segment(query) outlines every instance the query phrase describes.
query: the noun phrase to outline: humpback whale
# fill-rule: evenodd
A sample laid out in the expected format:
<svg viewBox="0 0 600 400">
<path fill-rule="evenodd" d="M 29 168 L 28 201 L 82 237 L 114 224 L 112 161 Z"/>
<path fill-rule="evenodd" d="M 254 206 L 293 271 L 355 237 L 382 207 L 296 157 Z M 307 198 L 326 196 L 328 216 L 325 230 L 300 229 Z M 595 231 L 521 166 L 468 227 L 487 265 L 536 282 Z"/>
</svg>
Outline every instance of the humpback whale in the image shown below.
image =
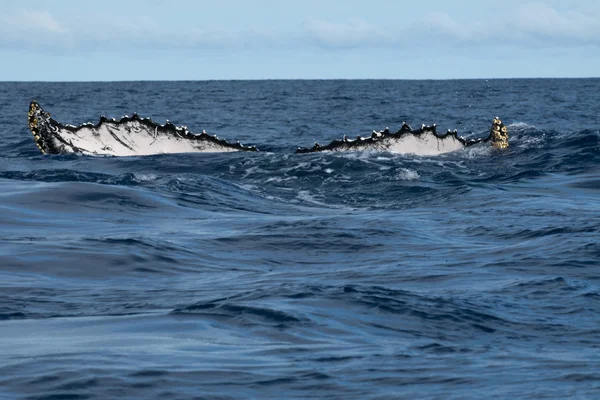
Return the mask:
<svg viewBox="0 0 600 400">
<path fill-rule="evenodd" d="M 44 154 L 57 154 L 74 153 L 90 155 L 137 156 L 169 153 L 259 151 L 255 146 L 245 146 L 239 143 L 232 143 L 205 132 L 195 134 L 189 131 L 186 126 L 179 127 L 167 121 L 165 125 L 158 124 L 148 118 L 142 118 L 135 114 L 116 120 L 102 116 L 97 124 L 86 123 L 79 126 L 65 125 L 55 120 L 35 100 L 30 103 L 28 115 L 28 125 L 34 137 L 35 143 Z M 382 131 L 373 131 L 372 136 L 349 139 L 345 136 L 340 140 L 335 140 L 323 147 L 317 143 L 311 148 L 297 148 L 296 153 L 310 153 L 326 151 L 349 151 L 370 150 L 421 155 L 434 155 L 454 151 L 480 143 L 490 143 L 494 148 L 504 149 L 509 146 L 507 129 L 497 116 L 493 121 L 489 137 L 477 139 L 465 139 L 459 136 L 456 130 L 441 134 L 437 134 L 436 125 L 427 126 L 423 125 L 420 129 L 413 129 L 405 123 L 396 133 L 386 129 Z"/>
<path fill-rule="evenodd" d="M 365 137 L 359 136 L 355 139 L 349 139 L 346 135 L 341 139 L 335 140 L 322 147 L 318 142 L 311 148 L 297 148 L 296 153 L 309 153 L 325 151 L 354 151 L 366 149 L 380 151 L 387 151 L 395 153 L 404 153 L 422 155 L 435 155 L 454 151 L 480 143 L 489 142 L 495 148 L 504 149 L 509 146 L 507 129 L 497 116 L 493 121 L 490 133 L 487 138 L 473 139 L 465 139 L 459 136 L 457 130 L 449 130 L 443 134 L 437 134 L 436 125 L 427 126 L 423 125 L 420 129 L 413 129 L 405 122 L 397 132 L 392 132 L 387 128 L 382 131 L 373 131 L 371 136 Z"/>
<path fill-rule="evenodd" d="M 55 154 L 76 153 L 92 155 L 134 156 L 169 153 L 257 151 L 255 146 L 245 146 L 239 143 L 231 143 L 214 135 L 210 135 L 205 132 L 194 134 L 185 127 L 178 127 L 168 121 L 163 125 L 158 124 L 148 118 L 142 118 L 136 114 L 124 117 L 119 120 L 111 119 L 102 116 L 97 124 L 86 123 L 79 126 L 65 125 L 55 120 L 35 100 L 30 103 L 28 115 L 28 124 L 38 148 L 45 154 Z"/>
</svg>

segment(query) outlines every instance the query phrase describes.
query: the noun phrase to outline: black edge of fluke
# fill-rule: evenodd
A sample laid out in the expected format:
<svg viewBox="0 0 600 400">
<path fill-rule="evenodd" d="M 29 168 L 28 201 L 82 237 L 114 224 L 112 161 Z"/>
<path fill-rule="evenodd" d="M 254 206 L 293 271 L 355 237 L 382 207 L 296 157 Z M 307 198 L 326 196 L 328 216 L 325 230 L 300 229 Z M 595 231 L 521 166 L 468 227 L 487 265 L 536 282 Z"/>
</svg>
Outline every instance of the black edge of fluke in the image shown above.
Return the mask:
<svg viewBox="0 0 600 400">
<path fill-rule="evenodd" d="M 452 137 L 459 141 L 464 147 L 468 147 L 478 143 L 487 142 L 491 140 L 495 148 L 508 148 L 508 133 L 506 128 L 497 116 L 493 122 L 490 133 L 487 138 L 471 139 L 466 139 L 458 135 L 458 130 L 449 130 L 443 134 L 438 134 L 436 124 L 428 126 L 424 125 L 419 129 L 413 129 L 405 122 L 397 132 L 392 132 L 387 128 L 381 131 L 375 131 L 369 136 L 365 137 L 359 136 L 355 139 L 348 139 L 346 135 L 341 139 L 334 140 L 327 145 L 323 146 L 316 142 L 312 148 L 301 147 L 297 148 L 296 153 L 304 154 L 325 151 L 348 150 L 357 150 L 361 148 L 384 140 L 390 138 L 398 139 L 406 135 L 419 136 L 425 134 L 432 134 L 437 138 L 443 140 Z"/>
<path fill-rule="evenodd" d="M 77 150 L 72 144 L 64 142 L 60 135 L 52 133 L 61 130 L 67 130 L 71 132 L 76 133 L 82 129 L 87 128 L 99 129 L 104 124 L 108 123 L 123 124 L 134 121 L 144 125 L 151 129 L 159 129 L 173 135 L 177 135 L 190 140 L 198 140 L 213 143 L 225 147 L 241 151 L 249 151 L 254 152 L 258 151 L 257 146 L 244 146 L 240 142 L 232 143 L 224 139 L 220 139 L 215 135 L 210 135 L 205 132 L 198 134 L 192 133 L 185 127 L 180 127 L 176 126 L 167 120 L 164 125 L 159 124 L 148 118 L 142 118 L 136 112 L 131 116 L 124 116 L 120 120 L 112 119 L 102 116 L 97 124 L 85 123 L 78 126 L 66 125 L 59 122 L 51 118 L 50 114 L 43 109 L 35 99 L 30 103 L 28 115 L 28 125 L 34 137 L 37 147 L 45 154 L 61 154 L 63 146 L 57 145 L 50 139 L 50 137 Z"/>
</svg>

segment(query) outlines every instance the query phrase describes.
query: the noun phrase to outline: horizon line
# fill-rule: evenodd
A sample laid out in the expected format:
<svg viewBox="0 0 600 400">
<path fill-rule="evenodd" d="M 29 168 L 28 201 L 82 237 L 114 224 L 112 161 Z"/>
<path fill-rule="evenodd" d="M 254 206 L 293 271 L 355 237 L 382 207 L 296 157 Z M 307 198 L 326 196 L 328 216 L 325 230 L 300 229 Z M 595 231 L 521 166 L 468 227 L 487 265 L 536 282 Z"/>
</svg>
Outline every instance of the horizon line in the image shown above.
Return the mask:
<svg viewBox="0 0 600 400">
<path fill-rule="evenodd" d="M 106 80 L 42 80 L 4 80 L 0 79 L 0 83 L 138 83 L 161 82 L 232 82 L 255 81 L 449 81 L 498 80 L 575 80 L 600 79 L 600 76 L 574 77 L 512 77 L 464 78 L 242 78 L 198 79 L 150 79 L 132 80 L 128 79 Z"/>
</svg>

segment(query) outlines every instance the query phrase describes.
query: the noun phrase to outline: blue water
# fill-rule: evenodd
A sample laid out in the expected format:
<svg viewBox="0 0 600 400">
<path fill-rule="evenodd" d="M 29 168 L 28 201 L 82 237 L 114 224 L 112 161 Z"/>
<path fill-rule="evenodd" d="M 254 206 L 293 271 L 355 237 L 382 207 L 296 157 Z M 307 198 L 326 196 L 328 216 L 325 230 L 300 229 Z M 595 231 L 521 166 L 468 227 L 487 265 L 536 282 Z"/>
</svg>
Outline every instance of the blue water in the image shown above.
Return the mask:
<svg viewBox="0 0 600 400">
<path fill-rule="evenodd" d="M 0 83 L 0 399 L 57 399 L 402 398 L 600 398 L 600 79 L 584 80 L 148 82 L 128 83 Z M 261 153 L 168 155 L 126 158 L 40 155 L 26 126 L 27 106 L 35 98 L 62 123 L 96 122 L 102 113 L 115 118 L 135 111 L 162 123 L 166 120 L 261 148 Z M 294 148 L 391 127 L 437 123 L 439 129 L 457 128 L 466 137 L 485 137 L 496 114 L 509 126 L 512 147 L 503 153 L 482 146 L 431 158 L 383 153 L 293 154 Z"/>
</svg>

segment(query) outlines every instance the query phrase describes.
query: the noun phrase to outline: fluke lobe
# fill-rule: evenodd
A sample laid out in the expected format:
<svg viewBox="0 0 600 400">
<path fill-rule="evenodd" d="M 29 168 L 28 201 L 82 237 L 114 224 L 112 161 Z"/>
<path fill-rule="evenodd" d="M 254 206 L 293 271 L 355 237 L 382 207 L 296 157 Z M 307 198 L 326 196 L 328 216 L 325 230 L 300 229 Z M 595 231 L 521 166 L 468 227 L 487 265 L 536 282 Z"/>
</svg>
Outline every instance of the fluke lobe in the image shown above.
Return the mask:
<svg viewBox="0 0 600 400">
<path fill-rule="evenodd" d="M 147 118 L 142 118 L 135 114 L 130 117 L 126 116 L 119 120 L 111 119 L 102 116 L 97 124 L 86 123 L 79 126 L 65 125 L 55 120 L 34 100 L 30 104 L 28 115 L 28 124 L 38 148 L 45 154 L 54 154 L 77 153 L 89 155 L 134 156 L 170 153 L 213 152 L 257 151 L 256 147 L 233 143 L 206 133 L 194 134 L 185 127 L 178 127 L 167 121 L 165 125 L 160 125 Z"/>
</svg>

